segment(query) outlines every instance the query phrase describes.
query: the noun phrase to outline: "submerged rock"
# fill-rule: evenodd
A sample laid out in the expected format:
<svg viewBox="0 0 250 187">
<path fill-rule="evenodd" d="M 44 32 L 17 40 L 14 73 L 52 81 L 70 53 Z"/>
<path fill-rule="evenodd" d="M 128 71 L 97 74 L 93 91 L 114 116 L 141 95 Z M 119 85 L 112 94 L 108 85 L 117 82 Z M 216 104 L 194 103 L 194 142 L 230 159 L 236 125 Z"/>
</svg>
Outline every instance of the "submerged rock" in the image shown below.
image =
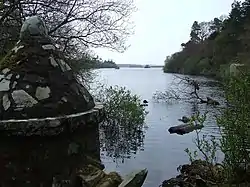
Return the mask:
<svg viewBox="0 0 250 187">
<path fill-rule="evenodd" d="M 192 131 L 203 128 L 205 126 L 201 125 L 185 124 L 181 125 L 175 126 L 169 128 L 168 130 L 170 134 L 174 133 L 178 133 L 177 134 L 181 135 L 192 132 Z"/>
</svg>

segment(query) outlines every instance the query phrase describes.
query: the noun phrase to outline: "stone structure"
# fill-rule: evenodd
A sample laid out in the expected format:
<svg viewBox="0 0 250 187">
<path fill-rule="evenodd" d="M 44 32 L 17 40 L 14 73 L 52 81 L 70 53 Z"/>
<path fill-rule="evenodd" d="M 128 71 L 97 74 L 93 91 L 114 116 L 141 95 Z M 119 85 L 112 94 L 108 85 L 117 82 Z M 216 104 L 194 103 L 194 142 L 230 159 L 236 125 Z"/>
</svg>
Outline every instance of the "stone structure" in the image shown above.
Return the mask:
<svg viewBox="0 0 250 187">
<path fill-rule="evenodd" d="M 147 175 L 147 169 L 132 172 L 125 176 L 121 176 L 116 172 L 103 172 L 104 166 L 101 162 L 100 155 L 99 127 L 92 124 L 90 127 L 80 126 L 76 132 L 71 136 L 42 137 L 1 137 L 0 146 L 0 158 L 1 162 L 0 166 L 1 176 L 1 186 L 18 186 L 33 187 L 37 186 L 52 187 L 81 187 L 85 186 L 92 187 L 141 187 Z"/>
<path fill-rule="evenodd" d="M 26 135 L 33 135 L 31 134 L 43 135 L 47 134 L 52 135 L 58 134 L 66 129 L 72 130 L 76 128 L 80 125 L 86 123 L 90 120 L 100 121 L 102 114 L 102 105 L 97 105 L 88 91 L 75 76 L 65 58 L 57 49 L 51 38 L 49 36 L 44 22 L 38 16 L 32 16 L 23 25 L 20 32 L 20 39 L 15 46 L 0 63 L 0 111 L 1 115 L 0 130 L 7 130 L 13 134 Z"/>
<path fill-rule="evenodd" d="M 101 121 L 104 114 L 102 105 L 94 102 L 93 98 L 83 85 L 78 81 L 63 55 L 59 53 L 48 34 L 45 24 L 39 17 L 35 16 L 30 18 L 23 24 L 20 34 L 20 40 L 12 50 L 0 63 L 0 111 L 1 115 L 0 130 L 8 135 L 22 135 L 31 137 L 9 137 L 1 136 L 0 157 L 1 163 L 0 169 L 1 173 L 1 186 L 50 186 L 73 187 L 83 186 L 96 187 L 141 187 L 144 182 L 147 175 L 147 170 L 145 169 L 134 172 L 123 179 L 118 173 L 114 172 L 107 173 L 103 171 L 104 167 L 101 163 L 100 155 L 98 123 Z M 73 136 L 64 136 L 63 137 L 62 132 L 70 132 L 77 129 Z M 52 138 L 44 137 L 35 137 L 32 135 L 60 135 Z"/>
</svg>

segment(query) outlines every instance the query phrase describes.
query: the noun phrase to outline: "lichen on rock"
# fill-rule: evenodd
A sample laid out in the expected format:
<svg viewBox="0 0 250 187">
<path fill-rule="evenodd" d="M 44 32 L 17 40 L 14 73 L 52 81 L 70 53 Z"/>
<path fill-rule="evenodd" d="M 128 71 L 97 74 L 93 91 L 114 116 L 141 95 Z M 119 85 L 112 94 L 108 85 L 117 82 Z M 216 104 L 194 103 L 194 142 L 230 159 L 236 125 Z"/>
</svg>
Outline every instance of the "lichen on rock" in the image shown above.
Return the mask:
<svg viewBox="0 0 250 187">
<path fill-rule="evenodd" d="M 2 104 L 5 111 L 9 109 L 11 103 L 9 99 L 8 94 L 4 94 L 2 100 Z"/>
<path fill-rule="evenodd" d="M 36 93 L 35 94 L 37 99 L 40 100 L 46 99 L 50 97 L 50 92 L 51 92 L 49 87 L 48 86 L 44 87 L 42 87 L 38 86 L 36 89 Z"/>
<path fill-rule="evenodd" d="M 9 53 L 4 57 L 0 63 L 0 93 L 9 95 L 10 107 L 6 107 L 6 97 L 4 105 L 8 110 L 1 109 L 2 115 L 1 114 L 2 119 L 22 119 L 48 117 L 73 114 L 86 111 L 94 108 L 95 104 L 93 98 L 85 87 L 78 82 L 65 57 L 58 50 L 52 39 L 50 38 L 45 24 L 42 19 L 37 16 L 32 16 L 25 21 L 20 32 L 20 39 Z M 0 103 L 3 108 L 3 99 L 0 98 Z"/>
</svg>

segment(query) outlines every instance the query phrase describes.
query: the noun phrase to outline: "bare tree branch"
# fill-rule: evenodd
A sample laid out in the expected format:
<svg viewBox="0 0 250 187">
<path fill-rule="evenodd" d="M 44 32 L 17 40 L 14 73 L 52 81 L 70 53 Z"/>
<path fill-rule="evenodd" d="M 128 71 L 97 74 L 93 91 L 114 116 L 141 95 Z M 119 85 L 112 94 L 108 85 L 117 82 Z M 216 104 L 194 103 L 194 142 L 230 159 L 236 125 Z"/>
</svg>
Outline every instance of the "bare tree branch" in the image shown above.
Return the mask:
<svg viewBox="0 0 250 187">
<path fill-rule="evenodd" d="M 14 0 L 4 1 L 3 6 L 0 7 L 0 26 L 3 33 L 0 37 L 0 39 L 6 38 L 2 35 L 13 36 L 12 40 L 18 40 L 18 31 L 19 31 L 23 21 L 28 17 L 33 15 L 37 15 L 44 19 L 49 31 L 50 36 L 55 39 L 57 44 L 59 45 L 62 51 L 71 51 L 70 54 L 76 54 L 76 51 L 79 52 L 86 48 L 96 48 L 103 47 L 122 52 L 128 47 L 125 42 L 130 35 L 133 34 L 133 25 L 130 21 L 131 16 L 135 9 L 133 0 Z M 10 28 L 18 25 L 16 33 L 14 35 L 4 31 L 6 27 Z M 0 54 L 3 49 L 0 42 Z"/>
<path fill-rule="evenodd" d="M 154 98 L 154 99 L 159 100 L 164 100 L 168 102 L 172 100 L 179 100 L 190 101 L 194 99 L 199 101 L 200 104 L 204 104 L 202 103 L 214 105 L 219 105 L 219 102 L 209 97 L 206 97 L 206 99 L 204 99 L 200 96 L 199 92 L 200 88 L 199 84 L 196 80 L 189 78 L 191 77 L 175 75 L 174 74 L 175 78 L 171 85 L 172 87 L 167 90 L 169 91 L 163 92 L 159 92 L 155 93 Z"/>
</svg>

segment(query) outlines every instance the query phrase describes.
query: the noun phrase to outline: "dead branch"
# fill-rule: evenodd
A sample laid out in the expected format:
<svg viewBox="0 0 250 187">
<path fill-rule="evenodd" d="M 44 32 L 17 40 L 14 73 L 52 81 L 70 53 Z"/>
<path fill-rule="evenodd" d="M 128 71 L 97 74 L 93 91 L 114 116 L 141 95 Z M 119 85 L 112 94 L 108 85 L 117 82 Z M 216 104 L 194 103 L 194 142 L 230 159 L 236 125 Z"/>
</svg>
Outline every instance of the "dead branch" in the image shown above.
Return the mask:
<svg viewBox="0 0 250 187">
<path fill-rule="evenodd" d="M 189 101 L 193 99 L 197 99 L 202 105 L 204 103 L 214 105 L 219 105 L 219 102 L 209 97 L 206 97 L 206 99 L 203 99 L 199 94 L 200 87 L 199 83 L 195 80 L 190 78 L 191 77 L 175 75 L 173 76 L 175 77 L 171 85 L 171 88 L 167 89 L 169 90 L 165 92 L 156 92 L 154 96 L 154 99 L 159 100 L 163 100 L 167 101 L 172 100 L 180 100 Z"/>
</svg>

